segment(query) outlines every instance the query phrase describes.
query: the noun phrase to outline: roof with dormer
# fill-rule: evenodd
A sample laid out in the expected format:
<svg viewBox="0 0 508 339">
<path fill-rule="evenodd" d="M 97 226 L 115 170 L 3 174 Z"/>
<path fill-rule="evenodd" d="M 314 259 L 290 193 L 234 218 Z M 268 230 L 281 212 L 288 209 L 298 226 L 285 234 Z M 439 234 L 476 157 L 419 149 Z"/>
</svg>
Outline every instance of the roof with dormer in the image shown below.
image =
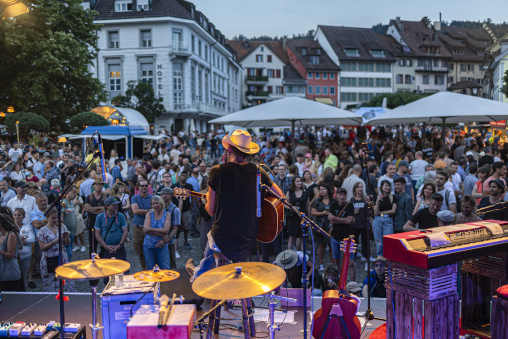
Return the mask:
<svg viewBox="0 0 508 339">
<path fill-rule="evenodd" d="M 286 66 L 289 62 L 289 58 L 286 51 L 283 47 L 283 41 L 263 41 L 241 40 L 228 40 L 227 42 L 233 49 L 237 54 L 237 61 L 240 62 L 261 45 L 265 46 L 271 50 Z"/>
<path fill-rule="evenodd" d="M 326 70 L 339 71 L 340 69 L 332 60 L 324 50 L 318 41 L 314 40 L 302 39 L 291 39 L 293 40 L 288 40 L 287 45 L 292 52 L 298 60 L 306 69 L 313 70 L 317 69 L 320 70 Z M 318 63 L 316 64 L 310 62 L 310 56 L 318 57 Z"/>
</svg>

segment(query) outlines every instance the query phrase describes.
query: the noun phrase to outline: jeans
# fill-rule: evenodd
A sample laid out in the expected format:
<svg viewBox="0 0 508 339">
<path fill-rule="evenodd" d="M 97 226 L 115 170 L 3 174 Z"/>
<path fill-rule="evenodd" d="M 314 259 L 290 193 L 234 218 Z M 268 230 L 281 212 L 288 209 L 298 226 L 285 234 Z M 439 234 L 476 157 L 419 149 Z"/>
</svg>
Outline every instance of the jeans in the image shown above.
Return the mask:
<svg viewBox="0 0 508 339">
<path fill-rule="evenodd" d="M 373 222 L 372 228 L 373 228 L 374 237 L 376 245 L 376 250 L 376 257 L 383 256 L 383 235 L 389 235 L 394 233 L 393 224 L 393 219 L 379 216 L 376 216 Z"/>
<path fill-rule="evenodd" d="M 194 274 L 190 280 L 191 284 L 198 276 L 214 268 L 215 262 L 214 252 L 221 252 L 214 242 L 209 232 L 208 234 L 208 240 L 205 247 L 203 258 L 199 264 L 199 265 L 195 267 Z"/>
<path fill-rule="evenodd" d="M 156 263 L 160 269 L 170 269 L 170 263 L 169 250 L 168 246 L 164 245 L 163 247 L 159 248 L 151 248 L 143 247 L 143 254 L 146 262 L 146 266 L 147 270 L 152 270 Z"/>
<path fill-rule="evenodd" d="M 64 247 L 67 252 L 69 262 L 71 261 L 72 255 L 72 249 L 74 238 L 75 236 L 73 235 L 71 236 L 70 237 L 70 245 L 68 246 L 64 246 Z"/>
</svg>

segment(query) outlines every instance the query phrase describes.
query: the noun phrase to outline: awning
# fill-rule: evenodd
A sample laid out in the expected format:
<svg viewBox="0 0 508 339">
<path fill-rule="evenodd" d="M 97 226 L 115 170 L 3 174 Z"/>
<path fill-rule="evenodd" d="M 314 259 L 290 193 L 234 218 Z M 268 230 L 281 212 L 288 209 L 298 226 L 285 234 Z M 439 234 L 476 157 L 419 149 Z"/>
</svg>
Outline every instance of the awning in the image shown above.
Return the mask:
<svg viewBox="0 0 508 339">
<path fill-rule="evenodd" d="M 169 136 L 165 135 L 154 136 L 152 135 L 136 135 L 135 138 L 147 139 L 152 140 L 159 140 L 164 138 L 171 139 Z"/>
<path fill-rule="evenodd" d="M 334 106 L 334 104 L 332 99 L 328 97 L 315 97 L 314 100 L 321 103 Z"/>
<path fill-rule="evenodd" d="M 59 136 L 60 139 L 60 137 L 65 137 L 69 140 L 74 139 L 86 139 L 91 137 L 93 135 L 79 135 L 66 134 Z M 116 140 L 123 139 L 126 137 L 122 135 L 101 135 L 102 139 L 109 140 Z M 99 136 L 94 136 L 95 139 L 99 138 L 97 137 Z"/>
</svg>

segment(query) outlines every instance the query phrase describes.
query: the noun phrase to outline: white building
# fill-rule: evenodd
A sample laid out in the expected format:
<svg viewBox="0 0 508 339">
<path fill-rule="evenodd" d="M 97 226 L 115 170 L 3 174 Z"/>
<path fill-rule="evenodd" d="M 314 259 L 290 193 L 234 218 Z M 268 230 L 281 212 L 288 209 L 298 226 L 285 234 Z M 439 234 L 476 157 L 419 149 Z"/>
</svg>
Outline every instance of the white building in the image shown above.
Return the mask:
<svg viewBox="0 0 508 339">
<path fill-rule="evenodd" d="M 99 0 L 90 2 L 90 7 L 98 12 L 95 22 L 104 25 L 98 33 L 99 55 L 92 71 L 106 86 L 110 100 L 117 95 L 125 93 L 129 81 L 139 80 L 153 84 L 156 95 L 162 98 L 166 112 L 154 121 L 154 132 L 165 129 L 169 131 L 196 130 L 203 132 L 207 130 L 207 121 L 221 115 L 237 111 L 241 108 L 240 94 L 243 85 L 240 80 L 241 68 L 237 62 L 235 53 L 226 42 L 224 35 L 200 12 L 196 10 L 194 4 L 181 0 Z"/>
</svg>

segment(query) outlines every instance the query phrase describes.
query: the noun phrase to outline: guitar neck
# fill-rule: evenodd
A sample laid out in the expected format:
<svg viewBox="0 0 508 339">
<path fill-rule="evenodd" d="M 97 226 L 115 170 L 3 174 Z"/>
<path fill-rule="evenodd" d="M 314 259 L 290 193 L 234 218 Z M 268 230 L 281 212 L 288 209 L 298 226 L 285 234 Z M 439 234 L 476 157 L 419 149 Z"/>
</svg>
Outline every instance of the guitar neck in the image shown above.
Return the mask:
<svg viewBox="0 0 508 339">
<path fill-rule="evenodd" d="M 349 264 L 351 249 L 351 239 L 345 243 L 345 249 L 343 254 L 343 258 L 338 286 L 338 291 L 344 290 L 346 289 L 347 279 Z"/>
<path fill-rule="evenodd" d="M 189 195 L 194 197 L 203 198 L 206 196 L 206 193 L 202 193 L 193 191 L 189 191 Z"/>
</svg>

